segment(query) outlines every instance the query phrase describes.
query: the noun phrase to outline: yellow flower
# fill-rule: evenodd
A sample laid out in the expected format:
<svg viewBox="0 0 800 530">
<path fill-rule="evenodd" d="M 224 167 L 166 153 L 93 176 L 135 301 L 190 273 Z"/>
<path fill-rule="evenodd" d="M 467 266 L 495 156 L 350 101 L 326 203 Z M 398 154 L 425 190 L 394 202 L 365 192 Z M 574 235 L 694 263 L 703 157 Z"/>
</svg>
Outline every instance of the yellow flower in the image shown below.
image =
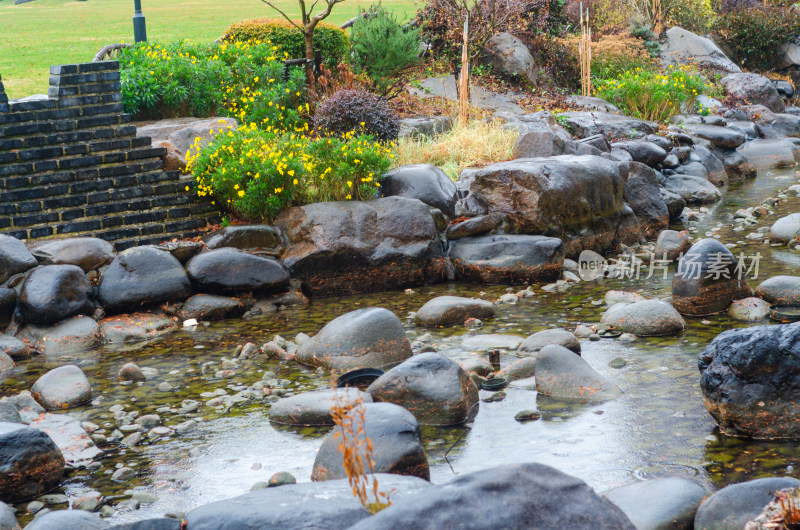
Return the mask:
<svg viewBox="0 0 800 530">
<path fill-rule="evenodd" d="M 245 195 L 245 191 L 243 190 L 239 190 L 238 192 L 238 196 L 241 197 L 243 197 Z"/>
<path fill-rule="evenodd" d="M 294 179 L 293 181 L 293 185 L 298 185 L 298 179 Z"/>
</svg>

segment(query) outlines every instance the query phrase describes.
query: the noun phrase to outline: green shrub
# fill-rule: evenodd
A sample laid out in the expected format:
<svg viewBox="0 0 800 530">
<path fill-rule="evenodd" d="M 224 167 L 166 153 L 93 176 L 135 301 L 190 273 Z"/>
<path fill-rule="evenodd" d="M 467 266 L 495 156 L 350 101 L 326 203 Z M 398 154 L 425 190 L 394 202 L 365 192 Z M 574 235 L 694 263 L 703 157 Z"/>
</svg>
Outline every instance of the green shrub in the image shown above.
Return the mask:
<svg viewBox="0 0 800 530">
<path fill-rule="evenodd" d="M 775 67 L 782 56 L 779 50 L 781 46 L 795 40 L 800 33 L 800 14 L 795 8 L 781 7 L 756 7 L 748 9 L 731 11 L 719 17 L 714 27 L 715 40 L 729 51 L 732 59 L 746 68 L 752 70 L 765 71 Z"/>
<path fill-rule="evenodd" d="M 657 58 L 660 56 L 661 50 L 658 40 L 652 28 L 649 23 L 641 19 L 634 19 L 631 24 L 630 31 L 630 35 L 642 41 L 642 46 L 647 50 L 651 58 Z"/>
<path fill-rule="evenodd" d="M 671 0 L 671 6 L 669 18 L 669 26 L 679 26 L 689 31 L 701 34 L 706 34 L 714 24 L 716 20 L 716 14 L 711 4 L 711 0 Z"/>
<path fill-rule="evenodd" d="M 694 107 L 697 96 L 701 94 L 718 95 L 717 90 L 701 76 L 690 73 L 687 67 L 674 68 L 670 67 L 664 74 L 651 70 L 638 69 L 626 72 L 615 78 L 596 80 L 595 85 L 596 95 L 616 105 L 627 115 L 646 120 L 665 122 L 680 112 L 682 106 Z"/>
<path fill-rule="evenodd" d="M 195 145 L 187 155 L 188 168 L 194 178 L 194 190 L 199 197 L 210 198 L 222 209 L 246 220 L 272 221 L 284 207 L 333 200 L 360 200 L 374 197 L 380 185 L 381 177 L 389 167 L 392 157 L 391 146 L 377 142 L 371 136 L 349 133 L 341 137 L 315 139 L 294 133 L 279 134 L 259 128 L 253 124 L 236 130 L 218 134 L 205 146 Z"/>
<path fill-rule="evenodd" d="M 313 120 L 314 128 L 323 134 L 342 135 L 355 130 L 368 133 L 383 141 L 388 141 L 396 139 L 399 131 L 399 124 L 386 99 L 368 91 L 359 89 L 347 89 L 337 91 L 331 96 L 325 99 L 318 108 Z"/>
<path fill-rule="evenodd" d="M 302 68 L 290 68 L 288 79 L 284 79 L 284 68 L 280 50 L 270 43 L 192 44 L 185 40 L 165 45 L 142 43 L 121 51 L 119 56 L 123 106 L 136 119 L 159 119 L 168 117 L 225 115 L 236 118 L 240 123 L 257 122 L 259 126 L 298 130 L 303 127 L 302 116 L 308 111 L 303 105 L 304 77 Z"/>
<path fill-rule="evenodd" d="M 396 19 L 394 15 L 379 5 L 370 10 L 369 17 L 362 17 L 353 26 L 351 32 L 352 65 L 356 73 L 366 72 L 371 81 L 373 91 L 386 97 L 404 85 L 405 78 L 400 74 L 419 62 L 421 37 L 419 28 L 404 28 Z"/>
<path fill-rule="evenodd" d="M 299 29 L 283 19 L 254 19 L 235 23 L 228 27 L 226 31 L 226 40 L 230 42 L 269 41 L 288 54 L 288 58 L 305 58 L 305 43 L 303 34 Z M 344 31 L 333 25 L 321 21 L 315 28 L 313 37 L 314 49 L 322 52 L 323 63 L 333 69 L 340 62 L 346 61 L 349 50 L 349 41 Z"/>
</svg>

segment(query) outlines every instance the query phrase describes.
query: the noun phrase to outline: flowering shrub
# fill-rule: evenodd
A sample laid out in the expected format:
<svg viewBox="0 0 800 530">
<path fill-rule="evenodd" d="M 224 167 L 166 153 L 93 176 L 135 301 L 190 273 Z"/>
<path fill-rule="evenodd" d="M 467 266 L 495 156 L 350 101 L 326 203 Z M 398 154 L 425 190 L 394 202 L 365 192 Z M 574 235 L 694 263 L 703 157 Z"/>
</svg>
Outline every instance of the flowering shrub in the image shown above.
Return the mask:
<svg viewBox="0 0 800 530">
<path fill-rule="evenodd" d="M 213 198 L 218 206 L 244 219 L 272 221 L 285 206 L 332 200 L 359 200 L 372 198 L 380 186 L 380 179 L 389 167 L 392 158 L 391 147 L 375 141 L 371 136 L 350 133 L 341 137 L 312 139 L 296 133 L 279 133 L 258 128 L 254 122 L 237 130 L 218 134 L 204 147 L 197 142 L 187 155 L 187 166 L 194 178 L 194 189 L 199 197 Z"/>
<path fill-rule="evenodd" d="M 122 98 L 125 111 L 133 115 L 134 119 L 157 119 L 176 116 L 208 116 L 217 114 L 233 117 L 244 123 L 256 122 L 259 126 L 286 129 L 303 129 L 302 116 L 308 112 L 303 104 L 304 76 L 302 68 L 290 68 L 288 79 L 284 79 L 283 59 L 288 55 L 270 42 L 243 42 L 216 44 L 192 44 L 185 40 L 166 45 L 141 43 L 121 51 L 119 59 L 121 74 Z"/>
<path fill-rule="evenodd" d="M 596 80 L 595 87 L 597 95 L 618 106 L 625 114 L 641 119 L 666 122 L 681 111 L 682 106 L 694 107 L 697 96 L 701 94 L 717 95 L 717 90 L 701 76 L 690 73 L 688 67 L 670 68 L 663 74 L 655 71 L 638 68 L 624 73 L 614 78 Z"/>
<path fill-rule="evenodd" d="M 346 89 L 338 91 L 323 101 L 314 117 L 314 128 L 325 134 L 341 135 L 354 130 L 360 130 L 373 135 L 383 141 L 390 141 L 397 137 L 399 130 L 399 124 L 386 99 L 368 91 L 360 89 Z"/>
</svg>

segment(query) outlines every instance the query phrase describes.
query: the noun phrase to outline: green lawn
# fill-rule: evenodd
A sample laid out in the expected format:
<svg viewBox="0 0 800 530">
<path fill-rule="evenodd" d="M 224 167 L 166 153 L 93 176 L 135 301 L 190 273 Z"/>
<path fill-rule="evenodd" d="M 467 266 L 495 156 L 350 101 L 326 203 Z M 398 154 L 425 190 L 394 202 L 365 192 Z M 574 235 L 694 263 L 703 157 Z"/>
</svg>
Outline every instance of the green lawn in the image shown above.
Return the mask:
<svg viewBox="0 0 800 530">
<path fill-rule="evenodd" d="M 0 0 L 0 75 L 10 98 L 22 97 L 36 93 L 47 93 L 49 65 L 89 62 L 100 48 L 108 44 L 119 42 L 133 42 L 132 18 L 134 6 L 133 0 L 39 0 L 14 6 L 13 0 Z M 219 37 L 230 23 L 251 18 L 280 16 L 259 0 L 142 0 L 142 9 L 146 18 L 148 39 L 166 42 L 185 38 L 198 41 L 210 41 Z M 339 25 L 371 4 L 374 0 L 347 0 L 335 7 L 328 21 Z M 384 5 L 407 17 L 412 16 L 416 9 L 414 0 L 385 0 Z M 292 0 L 275 0 L 276 4 L 292 16 L 300 15 L 296 2 Z"/>
</svg>

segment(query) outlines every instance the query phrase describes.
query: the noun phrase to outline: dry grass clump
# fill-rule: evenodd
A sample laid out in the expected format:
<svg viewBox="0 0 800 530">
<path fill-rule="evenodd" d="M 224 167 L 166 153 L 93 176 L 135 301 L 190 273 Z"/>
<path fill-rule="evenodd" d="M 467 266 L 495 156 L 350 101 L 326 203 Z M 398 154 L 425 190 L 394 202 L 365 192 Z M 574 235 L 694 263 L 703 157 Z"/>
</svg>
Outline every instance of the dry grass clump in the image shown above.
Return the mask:
<svg viewBox="0 0 800 530">
<path fill-rule="evenodd" d="M 461 170 L 468 167 L 502 161 L 510 159 L 518 133 L 513 130 L 505 129 L 500 121 L 473 120 L 465 125 L 455 125 L 451 131 L 433 137 L 405 138 L 398 141 L 395 150 L 394 166 L 421 163 L 433 164 L 441 168 L 452 180 L 457 181 Z"/>
</svg>

